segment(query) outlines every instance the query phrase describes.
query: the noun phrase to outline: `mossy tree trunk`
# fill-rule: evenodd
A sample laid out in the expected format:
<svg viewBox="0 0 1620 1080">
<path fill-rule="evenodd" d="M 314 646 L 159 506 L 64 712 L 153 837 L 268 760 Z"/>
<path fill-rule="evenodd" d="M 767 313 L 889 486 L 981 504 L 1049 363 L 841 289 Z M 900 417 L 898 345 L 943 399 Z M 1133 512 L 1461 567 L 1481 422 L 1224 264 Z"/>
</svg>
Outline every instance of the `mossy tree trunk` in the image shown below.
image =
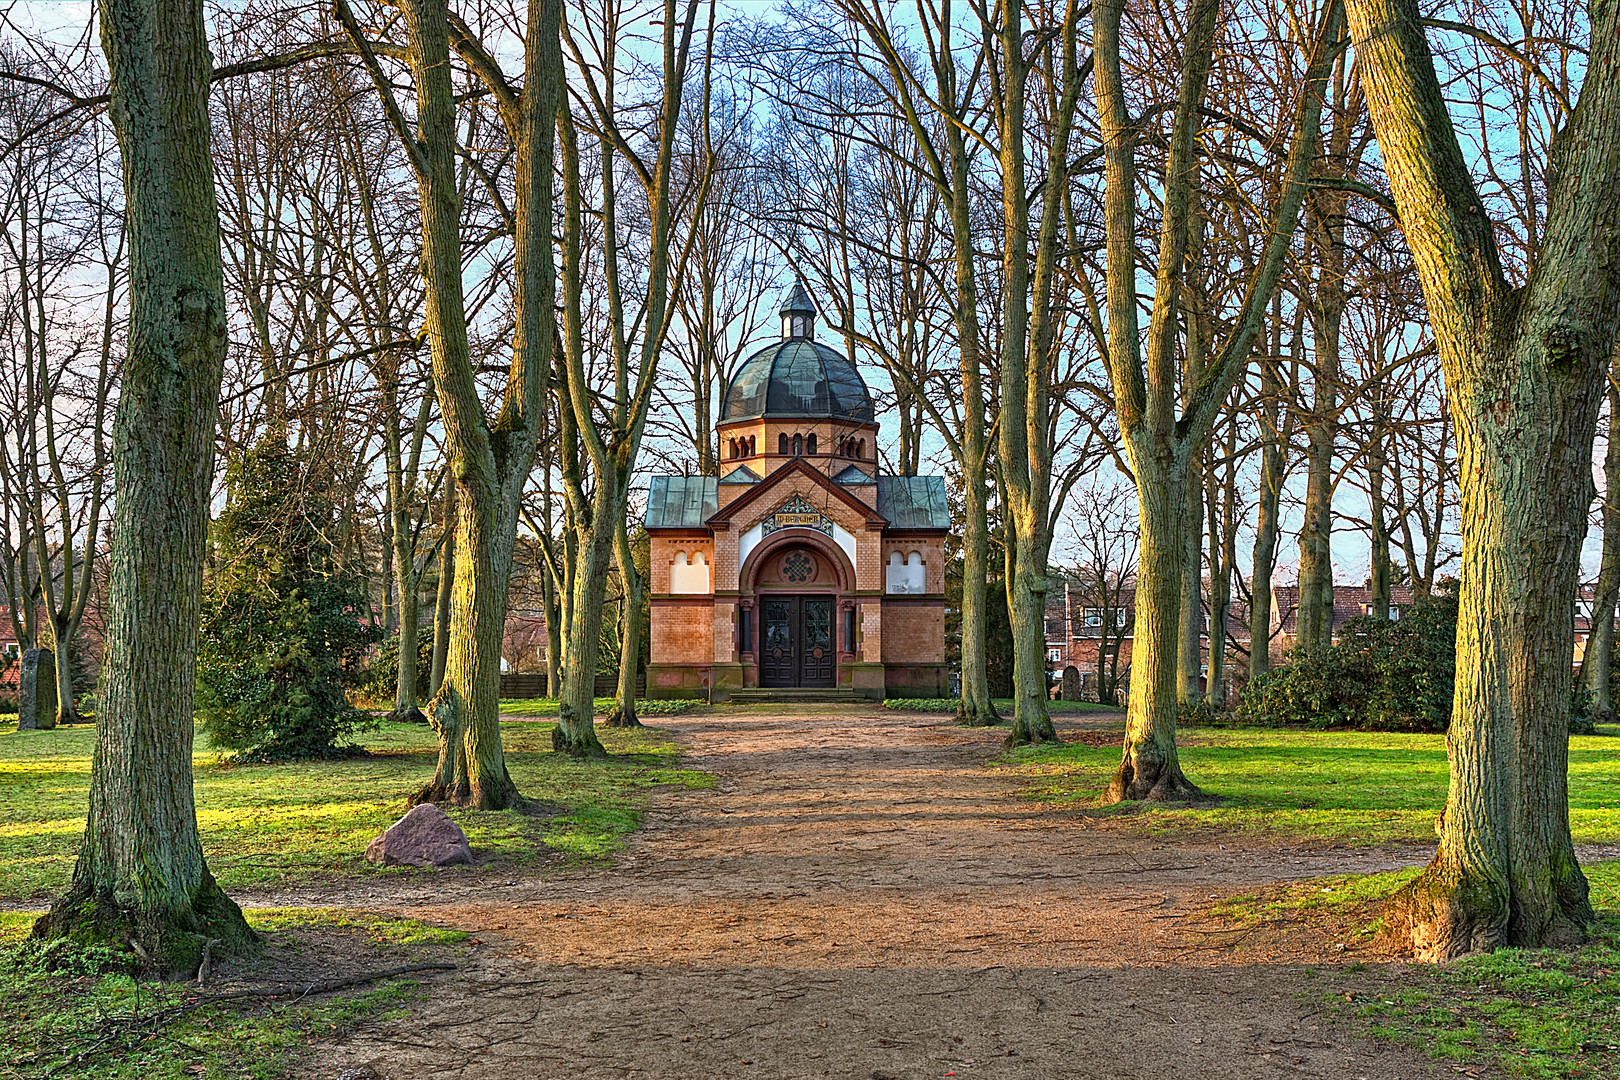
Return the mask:
<svg viewBox="0 0 1620 1080">
<path fill-rule="evenodd" d="M 700 223 L 713 178 L 714 156 L 707 132 L 710 82 L 708 67 L 714 33 L 712 10 L 703 54 L 705 66 L 697 81 L 702 93 L 703 151 L 697 163 L 677 160 L 676 143 L 700 6 L 699 0 L 664 0 L 661 23 L 662 89 L 650 156 L 645 143 L 632 144 L 619 126 L 616 97 L 618 13 L 612 14 L 595 41 L 602 53 L 588 59 L 575 37 L 566 38 L 592 109 L 600 166 L 595 184 L 601 198 L 599 229 L 612 379 L 611 394 L 595 395 L 585 363 L 585 330 L 582 306 L 585 231 L 578 124 L 566 102 L 553 114 L 559 131 L 563 184 L 563 344 L 559 377 L 574 434 L 586 452 L 564 462 L 562 478 L 577 547 L 566 641 L 567 664 L 553 744 L 559 751 L 586 758 L 605 753 L 594 730 L 593 695 L 605 595 L 605 578 L 617 535 L 624 529 L 628 492 L 651 404 L 658 363 L 670 325 L 670 295 L 687 269 L 684 257 L 673 264 L 676 169 L 690 169 L 681 217 Z M 648 235 L 642 312 L 629 320 L 619 274 L 621 237 L 615 177 L 627 169 L 642 187 Z M 631 321 L 637 326 L 639 348 L 632 350 Z M 585 464 L 594 478 L 594 488 L 587 492 Z"/>
<path fill-rule="evenodd" d="M 1058 242 L 1068 195 L 1069 150 L 1081 78 L 1076 50 L 1079 6 L 1072 0 L 1065 6 L 1062 25 L 1053 27 L 1053 53 L 1044 63 L 1051 79 L 1049 133 L 1038 215 L 1030 212 L 1026 168 L 1026 91 L 1037 60 L 1026 55 L 1022 0 L 1009 0 L 1001 5 L 998 31 L 1002 89 L 990 97 L 999 140 L 1003 241 L 1001 314 L 1002 320 L 998 380 L 1000 411 L 998 463 L 1004 493 L 1009 607 L 1014 643 L 1014 714 L 1007 745 L 1057 741 L 1049 712 L 1045 630 L 1053 450 L 1050 426 L 1050 381 L 1062 318 L 1052 304 L 1058 275 Z"/>
<path fill-rule="evenodd" d="M 1281 322 L 1280 305 L 1274 302 L 1272 320 L 1273 333 L 1271 355 L 1262 363 L 1260 385 L 1261 400 L 1259 404 L 1261 469 L 1257 499 L 1255 534 L 1252 552 L 1248 623 L 1250 631 L 1249 679 L 1254 679 L 1270 670 L 1270 634 L 1273 606 L 1272 580 L 1274 572 L 1279 531 L 1279 503 L 1286 465 L 1283 434 L 1280 424 L 1280 383 L 1277 367 L 1281 341 Z"/>
<path fill-rule="evenodd" d="M 1390 930 L 1408 937 L 1419 959 L 1442 960 L 1503 944 L 1534 946 L 1576 940 L 1593 914 L 1569 833 L 1567 755 L 1574 602 L 1592 487 L 1590 454 L 1620 314 L 1614 299 L 1620 291 L 1620 5 L 1606 0 L 1591 4 L 1591 49 L 1580 99 L 1554 146 L 1556 182 L 1549 194 L 1544 234 L 1526 286 L 1512 289 L 1502 269 L 1492 228 L 1457 141 L 1415 0 L 1349 0 L 1350 24 L 1374 128 L 1429 310 L 1458 441 L 1463 531 L 1456 686 L 1448 746 L 1451 780 L 1434 859 L 1386 909 Z"/>
<path fill-rule="evenodd" d="M 624 595 L 620 631 L 620 664 L 615 705 L 605 724 L 612 727 L 643 727 L 636 713 L 636 684 L 639 671 L 641 605 L 643 597 L 643 581 L 636 568 L 625 515 L 620 513 L 614 537 L 614 551 Z"/>
<path fill-rule="evenodd" d="M 449 638 L 443 683 L 426 710 L 440 740 L 439 764 L 433 779 L 414 799 L 502 809 L 522 802 L 506 768 L 499 726 L 499 674 L 510 574 L 521 504 L 538 443 L 545 377 L 553 352 L 555 277 L 551 239 L 553 120 L 562 93 L 561 0 L 542 0 L 529 6 L 525 31 L 523 92 L 521 96 L 443 0 L 402 1 L 417 102 L 417 132 L 410 130 L 371 48 L 344 0 L 335 7 L 348 35 L 361 53 L 417 176 L 422 217 L 425 324 L 450 469 L 457 496 L 456 572 L 451 579 Z M 486 418 L 470 352 L 462 278 L 455 100 L 450 55 L 452 39 L 462 59 L 486 85 L 510 139 L 515 180 L 511 207 L 514 332 L 512 358 L 497 415 Z"/>
<path fill-rule="evenodd" d="M 1594 715 L 1608 722 L 1614 715 L 1611 690 L 1611 674 L 1614 643 L 1614 621 L 1617 598 L 1620 593 L 1620 387 L 1615 384 L 1620 375 L 1620 357 L 1616 357 L 1608 386 L 1609 425 L 1604 463 L 1605 482 L 1601 508 L 1602 543 L 1600 568 L 1595 588 L 1588 636 L 1580 673 L 1591 696 Z"/>
<path fill-rule="evenodd" d="M 1206 444 L 1220 407 L 1246 368 L 1294 233 L 1318 141 L 1325 87 L 1341 36 L 1343 12 L 1338 2 L 1327 5 L 1318 39 L 1313 42 L 1272 227 L 1228 337 L 1189 392 L 1178 418 L 1177 339 L 1181 322 L 1181 286 L 1187 259 L 1197 115 L 1204 97 L 1214 45 L 1218 4 L 1213 0 L 1196 0 L 1188 15 L 1179 90 L 1172 127 L 1150 327 L 1145 344 L 1141 341 L 1137 309 L 1136 124 L 1126 108 L 1119 34 L 1124 0 L 1105 0 L 1095 8 L 1095 73 L 1105 172 L 1104 219 L 1107 249 L 1108 364 L 1120 428 L 1137 486 L 1141 532 L 1130 692 L 1122 762 L 1109 788 L 1112 800 L 1185 797 L 1199 790 L 1183 776 L 1176 753 L 1176 664 L 1190 476 L 1193 455 Z"/>
<path fill-rule="evenodd" d="M 130 307 L 127 345 L 113 435 L 115 491 L 102 690 L 90 784 L 88 821 L 70 888 L 34 926 L 35 935 L 131 945 L 165 975 L 194 970 L 207 940 L 224 952 L 250 952 L 259 944 L 237 905 L 218 888 L 205 863 L 196 821 L 192 769 L 195 662 L 218 398 L 227 339 L 219 234 L 209 139 L 208 89 L 212 62 L 197 0 L 114 0 L 100 8 L 102 43 L 111 75 L 111 114 L 122 154 L 130 248 Z"/>
</svg>

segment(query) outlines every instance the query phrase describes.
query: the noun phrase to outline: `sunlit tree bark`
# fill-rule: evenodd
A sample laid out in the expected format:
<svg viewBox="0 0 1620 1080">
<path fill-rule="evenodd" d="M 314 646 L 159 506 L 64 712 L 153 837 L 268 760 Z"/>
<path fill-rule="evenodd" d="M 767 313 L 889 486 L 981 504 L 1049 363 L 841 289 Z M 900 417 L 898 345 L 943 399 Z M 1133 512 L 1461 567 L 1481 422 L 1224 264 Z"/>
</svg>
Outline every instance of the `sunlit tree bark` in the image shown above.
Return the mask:
<svg viewBox="0 0 1620 1080">
<path fill-rule="evenodd" d="M 1574 601 L 1592 488 L 1590 455 L 1620 310 L 1620 28 L 1620 5 L 1607 0 L 1592 3 L 1590 49 L 1581 95 L 1556 145 L 1545 228 L 1523 289 L 1509 287 L 1489 220 L 1455 134 L 1415 0 L 1349 0 L 1349 22 L 1371 114 L 1396 204 L 1419 273 L 1442 364 L 1459 448 L 1463 534 L 1455 705 L 1448 740 L 1451 780 L 1434 859 L 1387 907 L 1388 924 L 1424 959 L 1441 960 L 1503 944 L 1538 945 L 1577 939 L 1592 914 L 1571 841 L 1566 784 Z"/>
<path fill-rule="evenodd" d="M 1127 111 L 1122 81 L 1119 0 L 1106 0 L 1095 7 L 1096 89 L 1104 148 L 1109 368 L 1121 433 L 1137 485 L 1141 530 L 1135 629 L 1124 755 L 1109 792 L 1111 800 L 1188 797 L 1199 792 L 1183 775 L 1176 749 L 1176 657 L 1191 466 L 1195 454 L 1206 445 L 1222 402 L 1245 370 L 1293 235 L 1318 141 L 1324 91 L 1341 39 L 1343 12 L 1337 0 L 1328 2 L 1302 85 L 1281 195 L 1266 244 L 1228 336 L 1177 417 L 1177 342 L 1188 239 L 1196 123 L 1209 75 L 1218 7 L 1214 0 L 1196 0 L 1188 16 L 1177 102 L 1173 119 L 1151 319 L 1145 347 L 1140 338 L 1137 308 L 1137 122 Z"/>
<path fill-rule="evenodd" d="M 111 113 L 123 160 L 130 249 L 130 324 L 113 436 L 115 496 L 103 678 L 90 785 L 88 822 L 69 889 L 35 925 L 34 935 L 130 944 L 149 965 L 168 975 L 194 970 L 208 941 L 229 952 L 256 950 L 258 938 L 211 876 L 201 851 L 192 788 L 193 707 L 196 651 L 217 408 L 226 346 L 225 306 L 207 103 L 211 58 L 199 0 L 116 0 L 100 7 L 101 40 L 111 74 Z"/>
</svg>

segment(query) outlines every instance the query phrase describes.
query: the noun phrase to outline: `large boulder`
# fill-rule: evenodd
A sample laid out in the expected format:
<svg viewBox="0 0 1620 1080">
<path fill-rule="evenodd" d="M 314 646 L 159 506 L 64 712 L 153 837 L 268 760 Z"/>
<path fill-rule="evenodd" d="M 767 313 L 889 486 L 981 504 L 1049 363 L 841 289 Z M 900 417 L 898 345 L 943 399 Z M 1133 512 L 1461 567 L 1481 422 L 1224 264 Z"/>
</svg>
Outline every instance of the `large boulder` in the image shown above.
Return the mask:
<svg viewBox="0 0 1620 1080">
<path fill-rule="evenodd" d="M 433 804 L 424 803 L 415 807 L 371 842 L 364 855 L 368 861 L 382 865 L 407 865 L 424 867 L 472 864 L 474 860 L 465 834 L 459 826 Z"/>
</svg>

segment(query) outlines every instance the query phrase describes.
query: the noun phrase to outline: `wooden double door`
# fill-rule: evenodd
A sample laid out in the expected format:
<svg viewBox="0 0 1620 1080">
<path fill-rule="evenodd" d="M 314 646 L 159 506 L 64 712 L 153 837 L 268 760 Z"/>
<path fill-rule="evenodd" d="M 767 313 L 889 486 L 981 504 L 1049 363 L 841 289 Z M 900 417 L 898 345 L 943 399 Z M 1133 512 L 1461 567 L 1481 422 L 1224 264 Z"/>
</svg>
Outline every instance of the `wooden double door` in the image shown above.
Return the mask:
<svg viewBox="0 0 1620 1080">
<path fill-rule="evenodd" d="M 775 595 L 765 594 L 758 605 L 761 612 L 760 686 L 765 687 L 833 687 L 836 682 L 836 650 L 834 640 L 834 599 L 828 595 Z"/>
</svg>

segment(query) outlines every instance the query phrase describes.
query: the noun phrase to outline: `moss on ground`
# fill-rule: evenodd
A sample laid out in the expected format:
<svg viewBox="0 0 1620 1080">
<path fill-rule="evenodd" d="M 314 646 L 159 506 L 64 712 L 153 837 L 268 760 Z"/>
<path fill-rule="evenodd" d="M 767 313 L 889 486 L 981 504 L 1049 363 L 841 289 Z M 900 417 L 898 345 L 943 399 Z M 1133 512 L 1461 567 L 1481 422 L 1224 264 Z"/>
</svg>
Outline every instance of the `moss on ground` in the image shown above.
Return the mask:
<svg viewBox="0 0 1620 1080">
<path fill-rule="evenodd" d="M 1594 907 L 1601 914 L 1588 944 L 1572 950 L 1504 949 L 1437 967 L 1406 964 L 1374 967 L 1358 963 L 1311 973 L 1326 982 L 1318 994 L 1323 1007 L 1373 1036 L 1421 1049 L 1436 1059 L 1499 1070 L 1506 1075 L 1551 1080 L 1591 1080 L 1614 1076 L 1620 1059 L 1620 860 L 1585 865 Z M 1386 873 L 1336 876 L 1289 883 L 1258 893 L 1227 898 L 1207 908 L 1208 914 L 1240 924 L 1286 923 L 1299 918 L 1337 920 L 1346 934 L 1366 939 L 1380 932 L 1380 905 L 1419 871 L 1415 868 Z"/>
<path fill-rule="evenodd" d="M 1448 768 L 1442 735 L 1199 727 L 1185 731 L 1179 759 L 1188 778 L 1221 801 L 1213 805 L 1098 804 L 1120 760 L 1120 746 L 1111 739 L 1011 751 L 997 766 L 1021 778 L 1028 797 L 1113 822 L 1119 827 L 1187 840 L 1201 833 L 1246 833 L 1270 839 L 1295 838 L 1365 844 L 1433 844 L 1435 820 L 1447 794 Z M 1588 736 L 1571 738 L 1569 782 L 1572 827 L 1577 844 L 1620 841 L 1620 738 Z"/>
<path fill-rule="evenodd" d="M 1373 1036 L 1421 1049 L 1436 1059 L 1497 1070 L 1508 1076 L 1555 1080 L 1596 1080 L 1615 1077 L 1620 1057 L 1620 922 L 1611 911 L 1588 945 L 1569 950 L 1501 949 L 1430 970 L 1407 968 L 1376 972 L 1344 972 L 1328 975 L 1321 1001 L 1336 1015 L 1356 1023 Z"/>
<path fill-rule="evenodd" d="M 422 725 L 383 723 L 363 736 L 369 755 L 359 758 L 273 765 L 232 765 L 199 734 L 194 761 L 199 828 L 211 870 L 225 891 L 266 883 L 293 884 L 323 877 L 410 874 L 413 869 L 373 867 L 362 859 L 367 843 L 406 811 L 406 798 L 430 780 L 437 760 L 434 734 Z M 551 723 L 515 721 L 502 724 L 509 768 L 521 792 L 533 802 L 527 810 L 491 812 L 445 808 L 465 830 L 477 857 L 505 866 L 528 867 L 598 860 L 611 856 L 636 827 L 651 790 L 660 785 L 709 786 L 711 776 L 679 767 L 678 748 L 658 729 L 604 729 L 600 734 L 613 757 L 586 765 L 551 752 Z M 77 726 L 52 731 L 0 732 L 0 901 L 37 902 L 65 891 L 84 825 L 94 728 Z"/>
<path fill-rule="evenodd" d="M 105 948 L 20 941 L 27 928 L 23 918 L 6 914 L 0 924 L 0 1075 L 26 1079 L 71 1076 L 79 1080 L 217 1080 L 224 1077 L 274 1080 L 294 1074 L 313 1040 L 338 1036 L 360 1024 L 398 1017 L 423 993 L 422 975 L 407 975 L 322 995 L 278 998 L 252 997 L 209 1001 L 210 994 L 191 985 L 138 980 L 123 969 L 124 958 Z M 266 909 L 246 913 L 253 927 L 273 934 L 295 929 L 313 937 L 315 951 L 323 952 L 335 935 L 364 934 L 375 951 L 361 970 L 386 970 L 422 961 L 427 947 L 436 961 L 467 936 L 410 920 L 365 913 L 319 909 Z M 306 980 L 271 978 L 303 985 Z"/>
</svg>

